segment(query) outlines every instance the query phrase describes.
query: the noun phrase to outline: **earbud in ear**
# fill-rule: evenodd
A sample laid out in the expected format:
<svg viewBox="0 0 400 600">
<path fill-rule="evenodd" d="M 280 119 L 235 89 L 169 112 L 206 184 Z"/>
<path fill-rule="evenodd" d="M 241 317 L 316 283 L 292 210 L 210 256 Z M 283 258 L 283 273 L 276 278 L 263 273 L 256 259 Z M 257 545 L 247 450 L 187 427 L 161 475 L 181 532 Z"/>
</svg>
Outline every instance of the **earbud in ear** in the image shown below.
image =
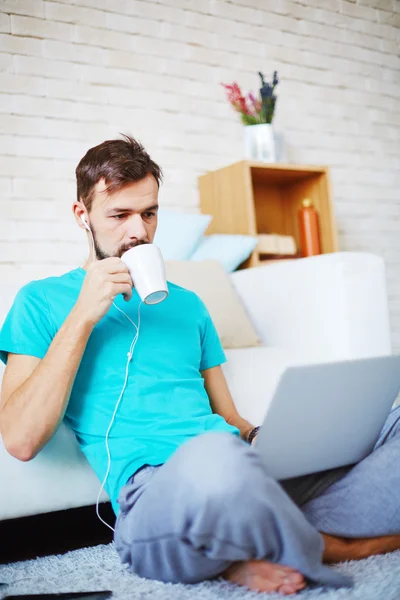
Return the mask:
<svg viewBox="0 0 400 600">
<path fill-rule="evenodd" d="M 83 217 L 82 215 L 81 220 L 83 223 L 85 227 L 88 231 L 91 231 L 89 226 L 84 216 Z"/>
</svg>

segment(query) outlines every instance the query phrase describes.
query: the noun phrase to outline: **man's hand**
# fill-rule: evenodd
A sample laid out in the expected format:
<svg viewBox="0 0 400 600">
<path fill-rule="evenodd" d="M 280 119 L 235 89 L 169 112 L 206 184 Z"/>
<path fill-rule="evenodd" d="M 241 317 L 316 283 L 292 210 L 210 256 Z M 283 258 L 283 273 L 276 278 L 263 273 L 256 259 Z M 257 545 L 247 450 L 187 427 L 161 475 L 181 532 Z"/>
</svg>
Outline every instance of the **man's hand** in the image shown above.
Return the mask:
<svg viewBox="0 0 400 600">
<path fill-rule="evenodd" d="M 253 438 L 251 444 L 253 447 L 255 444 L 255 442 L 257 438 L 258 434 L 256 434 Z"/>
<path fill-rule="evenodd" d="M 130 300 L 132 296 L 132 281 L 127 265 L 117 257 L 111 257 L 91 263 L 87 270 L 86 276 L 74 310 L 80 314 L 84 320 L 94 326 L 108 311 L 113 301 L 118 294 L 123 294 L 126 301 Z"/>
</svg>

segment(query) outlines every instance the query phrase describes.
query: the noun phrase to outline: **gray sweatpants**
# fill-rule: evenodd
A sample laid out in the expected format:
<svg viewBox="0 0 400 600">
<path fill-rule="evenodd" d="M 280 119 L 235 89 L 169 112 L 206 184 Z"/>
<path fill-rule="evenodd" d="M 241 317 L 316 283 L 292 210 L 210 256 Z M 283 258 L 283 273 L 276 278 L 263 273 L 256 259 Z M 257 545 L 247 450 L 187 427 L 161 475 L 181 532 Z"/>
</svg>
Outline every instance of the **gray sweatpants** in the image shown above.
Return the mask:
<svg viewBox="0 0 400 600">
<path fill-rule="evenodd" d="M 323 540 L 319 531 L 349 537 L 372 537 L 400 532 L 400 407 L 391 412 L 372 453 L 357 465 L 284 481 L 279 483 L 268 476 L 260 460 L 257 450 L 233 435 L 226 433 L 205 433 L 183 444 L 164 465 L 144 467 L 131 477 L 121 491 L 119 502 L 121 510 L 116 523 L 115 546 L 123 563 L 127 563 L 132 571 L 141 576 L 166 582 L 194 583 L 217 576 L 236 560 L 260 559 L 291 566 L 299 571 L 311 582 L 337 587 L 351 585 L 351 579 L 322 564 Z"/>
</svg>

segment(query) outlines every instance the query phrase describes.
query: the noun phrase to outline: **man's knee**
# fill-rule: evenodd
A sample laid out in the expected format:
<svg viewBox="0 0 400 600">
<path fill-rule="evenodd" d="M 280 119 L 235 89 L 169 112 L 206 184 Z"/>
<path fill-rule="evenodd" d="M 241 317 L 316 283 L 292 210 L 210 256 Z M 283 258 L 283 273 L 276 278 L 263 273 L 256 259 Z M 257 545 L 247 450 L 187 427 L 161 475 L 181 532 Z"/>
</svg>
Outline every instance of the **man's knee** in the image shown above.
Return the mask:
<svg viewBox="0 0 400 600">
<path fill-rule="evenodd" d="M 213 432 L 198 436 L 182 446 L 171 460 L 175 462 L 174 466 L 178 468 L 179 474 L 183 477 L 188 488 L 199 497 L 209 493 L 219 496 L 229 491 L 233 492 L 236 486 L 240 485 L 240 481 L 250 473 L 253 467 L 251 457 L 254 453 L 250 446 L 234 435 L 223 432 Z"/>
<path fill-rule="evenodd" d="M 197 510 L 207 506 L 208 515 L 214 512 L 220 516 L 223 511 L 229 512 L 238 510 L 244 503 L 253 505 L 254 511 L 264 510 L 267 497 L 279 497 L 282 492 L 278 483 L 267 475 L 263 467 L 258 453 L 250 446 L 235 436 L 224 433 L 212 433 L 202 435 L 186 444 L 184 459 L 180 464 L 180 481 Z M 182 453 L 185 447 L 181 447 Z"/>
</svg>

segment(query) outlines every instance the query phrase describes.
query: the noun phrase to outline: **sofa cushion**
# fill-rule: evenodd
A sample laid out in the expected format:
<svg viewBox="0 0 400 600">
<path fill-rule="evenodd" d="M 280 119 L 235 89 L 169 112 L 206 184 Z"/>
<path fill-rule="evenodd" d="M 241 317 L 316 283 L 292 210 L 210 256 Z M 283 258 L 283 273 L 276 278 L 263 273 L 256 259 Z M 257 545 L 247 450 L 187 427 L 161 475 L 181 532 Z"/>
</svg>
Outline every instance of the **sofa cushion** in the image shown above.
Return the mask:
<svg viewBox="0 0 400 600">
<path fill-rule="evenodd" d="M 230 273 L 236 270 L 250 255 L 257 244 L 257 237 L 246 235 L 213 234 L 211 235 L 203 236 L 198 246 L 190 258 L 190 260 L 198 261 L 207 260 L 218 260 L 223 266 L 226 272 Z"/>
<path fill-rule="evenodd" d="M 210 215 L 196 214 L 177 212 L 160 208 L 158 219 L 158 226 L 155 236 L 154 243 L 160 248 L 165 260 L 186 260 L 190 258 L 212 218 Z"/>
<path fill-rule="evenodd" d="M 232 273 L 231 280 L 261 339 L 267 346 L 295 349 L 301 352 L 338 360 L 391 354 L 390 326 L 387 297 L 384 260 L 375 254 L 358 252 L 336 252 L 302 259 L 290 260 L 239 271 Z"/>
<path fill-rule="evenodd" d="M 51 439 L 35 458 L 27 462 L 20 461 L 9 455 L 0 439 L 0 469 L 2 485 L 0 487 L 0 520 L 10 519 L 25 516 L 95 504 L 101 484 L 81 451 L 73 433 L 63 422 Z M 100 503 L 109 500 L 108 494 L 103 490 L 100 496 Z"/>
<path fill-rule="evenodd" d="M 240 348 L 256 346 L 261 343 L 247 314 L 238 296 L 231 283 L 229 275 L 225 272 L 221 264 L 216 261 L 166 261 L 167 279 L 173 283 L 193 291 L 201 298 L 207 307 L 214 322 L 224 348 Z"/>
</svg>

